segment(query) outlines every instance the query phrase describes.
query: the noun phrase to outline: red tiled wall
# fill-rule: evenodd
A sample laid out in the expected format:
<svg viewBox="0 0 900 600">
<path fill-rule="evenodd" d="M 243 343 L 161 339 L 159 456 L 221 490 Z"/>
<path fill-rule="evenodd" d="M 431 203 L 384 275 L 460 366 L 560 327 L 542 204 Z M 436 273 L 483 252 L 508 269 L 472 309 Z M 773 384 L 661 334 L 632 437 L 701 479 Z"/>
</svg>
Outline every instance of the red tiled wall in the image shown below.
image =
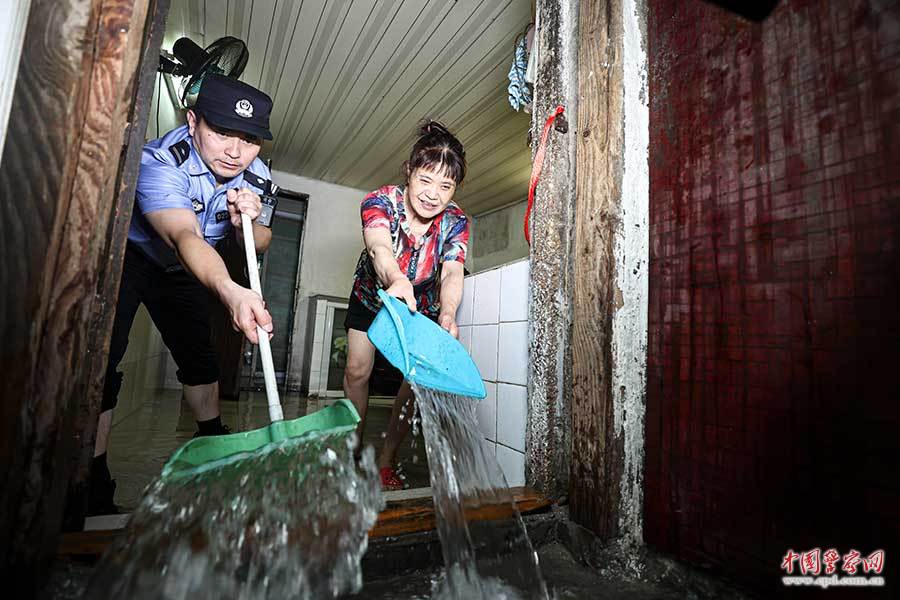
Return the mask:
<svg viewBox="0 0 900 600">
<path fill-rule="evenodd" d="M 648 396 L 647 400 L 645 540 L 654 547 L 761 587 L 777 588 L 780 559 L 788 548 L 870 552 L 895 540 L 900 522 L 900 145 L 900 13 L 897 2 L 848 0 L 811 2 L 782 0 L 768 20 L 756 25 L 700 0 L 649 0 L 651 228 Z M 900 580 L 900 554 L 888 554 L 888 579 Z"/>
</svg>

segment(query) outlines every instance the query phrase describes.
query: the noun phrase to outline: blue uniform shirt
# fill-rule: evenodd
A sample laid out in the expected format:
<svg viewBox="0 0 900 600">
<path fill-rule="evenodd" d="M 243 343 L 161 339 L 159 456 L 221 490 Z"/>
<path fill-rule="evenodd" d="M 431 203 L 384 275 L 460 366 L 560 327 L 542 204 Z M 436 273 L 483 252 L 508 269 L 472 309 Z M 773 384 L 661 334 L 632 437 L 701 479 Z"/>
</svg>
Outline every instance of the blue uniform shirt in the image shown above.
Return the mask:
<svg viewBox="0 0 900 600">
<path fill-rule="evenodd" d="M 205 240 L 213 246 L 231 232 L 232 228 L 227 207 L 226 190 L 245 187 L 259 194 L 273 192 L 270 171 L 260 159 L 256 158 L 244 173 L 233 178 L 217 188 L 215 178 L 201 158 L 194 146 L 186 124 L 173 130 L 162 137 L 149 142 L 144 146 L 136 189 L 136 204 L 133 213 L 128 236 L 129 241 L 136 245 L 150 258 L 162 267 L 173 267 L 179 264 L 174 251 L 166 245 L 145 217 L 147 213 L 168 208 L 187 208 L 195 213 Z"/>
</svg>

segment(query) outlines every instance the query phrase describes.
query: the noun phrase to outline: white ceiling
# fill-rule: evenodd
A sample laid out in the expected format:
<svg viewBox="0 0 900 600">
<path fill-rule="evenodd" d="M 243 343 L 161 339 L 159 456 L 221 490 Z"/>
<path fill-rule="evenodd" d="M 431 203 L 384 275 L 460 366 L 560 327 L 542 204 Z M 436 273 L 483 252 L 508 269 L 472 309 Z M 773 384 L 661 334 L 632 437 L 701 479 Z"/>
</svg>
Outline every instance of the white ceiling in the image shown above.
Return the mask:
<svg viewBox="0 0 900 600">
<path fill-rule="evenodd" d="M 473 215 L 526 198 L 530 169 L 530 151 L 526 139 L 531 117 L 514 111 L 507 102 L 507 74 L 512 60 L 514 41 L 531 20 L 531 0 L 172 0 L 163 47 L 169 50 L 176 39 L 185 35 L 203 46 L 226 34 L 241 38 L 249 45 L 250 61 L 241 79 L 269 93 L 275 101 L 270 125 L 276 140 L 263 149 L 277 170 L 367 190 L 400 180 L 400 168 L 413 143 L 417 122 L 428 116 L 442 121 L 463 141 L 470 171 L 457 199 L 466 211 Z M 164 101 L 157 118 L 152 109 L 148 134 L 156 133 L 155 118 L 164 132 L 177 118 Z"/>
</svg>

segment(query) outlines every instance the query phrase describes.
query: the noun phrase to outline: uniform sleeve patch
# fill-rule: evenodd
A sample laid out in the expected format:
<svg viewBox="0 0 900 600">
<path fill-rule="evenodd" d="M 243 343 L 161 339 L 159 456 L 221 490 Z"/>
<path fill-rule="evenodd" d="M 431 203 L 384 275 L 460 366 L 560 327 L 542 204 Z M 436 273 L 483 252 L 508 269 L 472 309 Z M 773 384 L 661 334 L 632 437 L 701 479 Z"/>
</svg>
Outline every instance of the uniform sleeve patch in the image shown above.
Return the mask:
<svg viewBox="0 0 900 600">
<path fill-rule="evenodd" d="M 191 200 L 193 211 L 194 209 L 195 215 L 203 212 L 205 208 L 203 202 L 196 198 Z"/>
</svg>

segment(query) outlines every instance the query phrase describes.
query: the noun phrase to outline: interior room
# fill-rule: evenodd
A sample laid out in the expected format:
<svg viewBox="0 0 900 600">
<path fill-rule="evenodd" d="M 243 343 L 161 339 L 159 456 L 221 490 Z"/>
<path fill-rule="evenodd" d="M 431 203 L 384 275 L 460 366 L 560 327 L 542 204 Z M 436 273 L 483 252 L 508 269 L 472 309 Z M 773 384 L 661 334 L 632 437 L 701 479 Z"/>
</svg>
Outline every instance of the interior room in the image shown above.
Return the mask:
<svg viewBox="0 0 900 600">
<path fill-rule="evenodd" d="M 249 57 L 240 79 L 265 91 L 274 99 L 270 126 L 274 137 L 260 152 L 272 170 L 274 183 L 295 198 L 280 198 L 271 243 L 260 271 L 264 294 L 279 334 L 272 340 L 276 376 L 288 403 L 296 404 L 297 415 L 344 396 L 342 363 L 346 361 L 346 332 L 343 327 L 355 268 L 363 247 L 358 204 L 372 190 L 402 180 L 402 169 L 421 119 L 434 118 L 446 123 L 465 143 L 469 172 L 455 199 L 473 222 L 465 300 L 460 316 L 460 341 L 470 349 L 474 332 L 480 365 L 490 383 L 483 411 L 486 443 L 499 448 L 508 481 L 524 484 L 525 334 L 528 248 L 522 232 L 531 159 L 528 138 L 530 114 L 511 108 L 507 95 L 511 51 L 533 19 L 530 1 L 497 3 L 395 2 L 356 3 L 302 2 L 227 3 L 226 11 L 216 3 L 174 0 L 169 7 L 160 53 L 171 57 L 176 40 L 187 37 L 203 48 L 227 36 L 245 41 Z M 130 371 L 123 379 L 143 382 L 129 390 L 127 409 L 117 411 L 114 428 L 128 435 L 113 435 L 111 455 L 124 462 L 118 495 L 124 507 L 135 507 L 143 489 L 168 456 L 157 451 L 153 460 L 134 450 L 159 445 L 149 442 L 147 420 L 166 414 L 160 428 L 173 448 L 193 434 L 189 412 L 158 389 L 180 391 L 174 360 L 142 308 L 123 363 Z M 233 381 L 225 421 L 232 429 L 251 428 L 266 417 L 261 366 L 249 343 L 239 353 L 234 342 L 222 378 Z M 145 138 L 154 139 L 186 121 L 181 96 L 189 78 L 157 72 Z M 379 445 L 401 377 L 380 356 L 373 381 L 368 443 Z M 428 471 L 422 439 L 402 445 L 398 466 L 407 488 L 428 488 Z M 521 372 L 499 376 L 496 365 L 501 345 L 507 362 Z M 498 384 L 510 410 L 512 419 L 496 418 Z M 183 413 L 185 430 L 172 437 L 172 424 Z M 506 273 L 506 299 L 500 300 L 500 273 Z M 500 305 L 505 305 L 504 336 L 499 337 Z M 477 279 L 484 302 L 472 303 Z M 137 468 L 142 474 L 129 478 L 129 467 Z M 472 306 L 491 307 L 472 315 Z M 499 432 L 496 423 L 512 424 Z"/>
</svg>

